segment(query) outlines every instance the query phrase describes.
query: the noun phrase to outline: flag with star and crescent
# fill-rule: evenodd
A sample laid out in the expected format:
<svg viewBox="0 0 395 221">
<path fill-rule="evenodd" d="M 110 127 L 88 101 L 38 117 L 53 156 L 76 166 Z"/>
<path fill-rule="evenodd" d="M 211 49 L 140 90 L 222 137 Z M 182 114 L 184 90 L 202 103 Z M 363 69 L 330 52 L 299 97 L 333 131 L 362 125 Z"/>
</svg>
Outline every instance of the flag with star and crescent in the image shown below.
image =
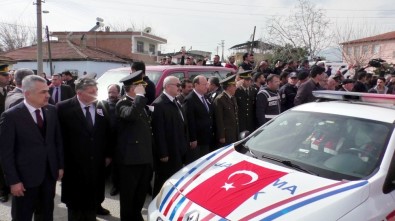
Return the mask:
<svg viewBox="0 0 395 221">
<path fill-rule="evenodd" d="M 210 211 L 220 216 L 225 217 L 249 198 L 262 189 L 275 181 L 281 177 L 287 174 L 287 173 L 270 169 L 245 161 L 242 161 L 229 167 L 208 179 L 190 191 L 186 196 L 187 198 Z"/>
</svg>

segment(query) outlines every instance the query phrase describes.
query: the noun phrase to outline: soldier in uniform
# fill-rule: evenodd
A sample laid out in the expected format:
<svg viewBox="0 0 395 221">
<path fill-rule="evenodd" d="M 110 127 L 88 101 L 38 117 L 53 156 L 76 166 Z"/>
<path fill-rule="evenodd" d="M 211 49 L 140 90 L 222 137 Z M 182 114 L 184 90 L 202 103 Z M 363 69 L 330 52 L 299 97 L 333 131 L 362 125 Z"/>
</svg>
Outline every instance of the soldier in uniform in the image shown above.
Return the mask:
<svg viewBox="0 0 395 221">
<path fill-rule="evenodd" d="M 0 115 L 4 112 L 5 108 L 5 101 L 8 91 L 8 80 L 9 78 L 8 65 L 4 64 L 5 65 L 0 65 Z M 8 195 L 10 191 L 9 187 L 7 186 L 4 178 L 4 174 L 1 167 L 0 168 L 0 201 L 3 202 L 7 202 L 8 200 Z"/>
<path fill-rule="evenodd" d="M 237 141 L 239 132 L 238 129 L 238 111 L 237 102 L 235 97 L 236 87 L 236 83 L 235 79 L 236 75 L 231 75 L 220 82 L 224 90 L 220 95 L 218 95 L 214 101 L 214 106 L 216 122 L 216 136 L 220 146 L 223 146 Z"/>
<path fill-rule="evenodd" d="M 246 130 L 251 132 L 255 130 L 255 105 L 257 90 L 251 86 L 252 82 L 251 73 L 253 72 L 250 70 L 248 71 L 243 71 L 238 74 L 241 80 L 242 80 L 242 84 L 236 89 L 235 96 L 237 100 L 238 111 L 239 127 L 239 131 L 241 132 Z"/>
<path fill-rule="evenodd" d="M 146 110 L 148 99 L 144 96 L 146 83 L 143 79 L 143 71 L 137 71 L 120 80 L 124 85 L 125 93 L 124 97 L 116 104 L 116 114 L 118 121 L 116 159 L 118 163 L 120 174 L 120 208 L 121 220 L 127 221 L 144 220 L 141 213 L 145 201 L 145 197 L 148 190 L 148 184 L 151 177 L 153 159 L 152 150 L 152 137 L 151 120 Z"/>
<path fill-rule="evenodd" d="M 256 115 L 258 123 L 258 127 L 262 125 L 279 114 L 280 114 L 280 95 L 278 94 L 278 90 L 280 83 L 279 76 L 275 74 L 270 74 L 267 78 L 267 86 L 260 89 L 257 95 L 256 106 Z"/>
</svg>

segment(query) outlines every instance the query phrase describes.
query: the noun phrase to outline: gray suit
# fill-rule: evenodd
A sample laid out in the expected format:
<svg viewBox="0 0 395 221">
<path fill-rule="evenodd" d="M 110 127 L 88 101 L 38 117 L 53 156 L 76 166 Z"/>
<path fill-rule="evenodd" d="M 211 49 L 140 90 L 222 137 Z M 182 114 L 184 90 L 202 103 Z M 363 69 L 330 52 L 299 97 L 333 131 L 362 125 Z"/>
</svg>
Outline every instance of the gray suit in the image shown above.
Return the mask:
<svg viewBox="0 0 395 221">
<path fill-rule="evenodd" d="M 13 90 L 8 93 L 5 102 L 5 110 L 9 109 L 10 108 L 23 101 L 24 100 L 24 96 L 22 90 L 23 89 L 18 88 L 14 88 Z"/>
</svg>

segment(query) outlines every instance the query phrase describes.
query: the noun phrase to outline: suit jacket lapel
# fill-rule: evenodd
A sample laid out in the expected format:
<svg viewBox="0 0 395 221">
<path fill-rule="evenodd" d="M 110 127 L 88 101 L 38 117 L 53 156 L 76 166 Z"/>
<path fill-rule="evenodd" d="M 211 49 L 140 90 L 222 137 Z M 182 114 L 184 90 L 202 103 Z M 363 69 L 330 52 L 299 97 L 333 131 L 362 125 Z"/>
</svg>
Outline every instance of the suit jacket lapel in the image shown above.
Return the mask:
<svg viewBox="0 0 395 221">
<path fill-rule="evenodd" d="M 90 132 L 86 118 L 84 112 L 83 112 L 79 102 L 76 96 L 72 100 L 72 102 L 74 106 L 74 113 L 79 121 L 80 121 L 87 131 Z"/>
</svg>

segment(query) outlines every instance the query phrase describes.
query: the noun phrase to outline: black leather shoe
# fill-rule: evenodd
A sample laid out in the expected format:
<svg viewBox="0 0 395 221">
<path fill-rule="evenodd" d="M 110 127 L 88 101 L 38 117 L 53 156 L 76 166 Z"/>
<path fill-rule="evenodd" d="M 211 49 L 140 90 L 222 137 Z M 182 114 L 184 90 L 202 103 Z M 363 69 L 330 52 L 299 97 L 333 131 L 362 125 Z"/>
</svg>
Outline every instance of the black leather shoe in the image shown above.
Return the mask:
<svg viewBox="0 0 395 221">
<path fill-rule="evenodd" d="M 106 209 L 101 206 L 100 205 L 96 212 L 97 215 L 109 215 L 110 213 L 110 211 Z"/>
<path fill-rule="evenodd" d="M 110 191 L 110 195 L 113 196 L 117 195 L 118 193 L 119 195 L 119 189 L 115 187 L 112 187 Z"/>
<path fill-rule="evenodd" d="M 4 194 L 6 195 L 1 195 L 0 198 L 0 202 L 3 202 L 4 203 L 8 201 L 9 199 L 8 194 Z"/>
</svg>

